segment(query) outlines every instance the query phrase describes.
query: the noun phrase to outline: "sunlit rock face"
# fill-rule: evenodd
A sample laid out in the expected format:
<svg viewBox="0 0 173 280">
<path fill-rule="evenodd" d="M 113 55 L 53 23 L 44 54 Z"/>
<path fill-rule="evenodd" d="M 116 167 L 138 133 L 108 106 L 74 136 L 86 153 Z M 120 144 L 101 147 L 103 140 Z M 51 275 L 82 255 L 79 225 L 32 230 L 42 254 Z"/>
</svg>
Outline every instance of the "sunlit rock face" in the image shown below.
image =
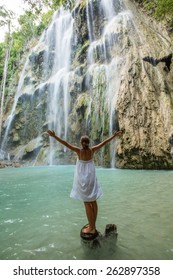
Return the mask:
<svg viewBox="0 0 173 280">
<path fill-rule="evenodd" d="M 4 124 L 3 137 L 1 144 L 1 157 L 6 157 L 17 160 L 23 159 L 34 164 L 65 164 L 74 163 L 74 155 L 57 142 L 49 138 L 45 133 L 47 129 L 54 129 L 59 136 L 76 145 L 80 145 L 80 137 L 84 134 L 88 134 L 91 139 L 91 144 L 97 144 L 118 129 L 126 130 L 119 139 L 114 140 L 97 154 L 95 160 L 98 165 L 126 168 L 172 168 L 172 161 L 167 140 L 173 128 L 173 90 L 172 67 L 168 72 L 163 63 L 154 66 L 142 59 L 147 56 L 158 58 L 168 55 L 171 51 L 171 40 L 163 28 L 150 19 L 132 4 L 132 1 L 108 0 L 94 0 L 92 1 L 78 1 L 72 12 L 61 9 L 55 13 L 51 23 L 42 35 L 39 42 L 30 52 L 22 71 L 13 105 Z"/>
<path fill-rule="evenodd" d="M 135 30 L 132 28 L 128 33 L 131 43 L 126 55 L 125 67 L 121 76 L 121 86 L 119 90 L 119 95 L 117 104 L 119 115 L 119 122 L 121 127 L 125 126 L 126 132 L 121 142 L 118 146 L 117 152 L 121 158 L 118 162 L 118 166 L 126 166 L 134 169 L 136 165 L 139 168 L 172 168 L 172 160 L 170 156 L 170 148 L 168 145 L 168 137 L 173 129 L 173 80 L 172 78 L 173 66 L 169 72 L 165 67 L 165 63 L 160 63 L 155 67 L 142 59 L 147 56 L 156 58 L 160 58 L 171 53 L 172 49 L 171 41 L 164 29 L 161 25 L 157 24 L 140 11 L 135 8 L 130 1 L 125 1 L 126 7 L 133 11 L 133 25 Z"/>
</svg>

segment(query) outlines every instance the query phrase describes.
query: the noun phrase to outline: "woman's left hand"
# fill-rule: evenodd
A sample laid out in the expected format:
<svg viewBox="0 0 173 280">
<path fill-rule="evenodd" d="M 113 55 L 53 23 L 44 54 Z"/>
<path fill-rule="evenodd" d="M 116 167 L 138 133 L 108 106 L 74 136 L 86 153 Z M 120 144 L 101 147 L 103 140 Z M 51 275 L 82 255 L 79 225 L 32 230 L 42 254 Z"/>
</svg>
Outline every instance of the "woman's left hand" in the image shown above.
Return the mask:
<svg viewBox="0 0 173 280">
<path fill-rule="evenodd" d="M 117 131 L 113 134 L 116 136 L 122 134 L 124 132 L 121 130 L 119 131 Z"/>
</svg>

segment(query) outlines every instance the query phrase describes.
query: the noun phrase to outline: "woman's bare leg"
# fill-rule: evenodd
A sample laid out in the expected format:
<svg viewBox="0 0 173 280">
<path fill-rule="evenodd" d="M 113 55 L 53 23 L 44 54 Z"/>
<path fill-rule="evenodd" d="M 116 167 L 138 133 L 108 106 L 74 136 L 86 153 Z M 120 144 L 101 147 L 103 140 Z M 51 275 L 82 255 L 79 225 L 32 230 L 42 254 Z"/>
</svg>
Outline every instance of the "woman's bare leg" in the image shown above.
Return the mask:
<svg viewBox="0 0 173 280">
<path fill-rule="evenodd" d="M 97 201 L 93 201 L 92 203 L 94 218 L 94 224 L 96 224 L 97 216 L 98 210 Z"/>
<path fill-rule="evenodd" d="M 88 220 L 89 226 L 83 229 L 83 233 L 95 233 L 96 229 L 96 225 L 95 227 L 97 216 L 97 212 L 98 210 L 97 206 L 97 202 L 95 201 L 91 202 L 84 202 L 86 213 L 86 215 Z"/>
</svg>

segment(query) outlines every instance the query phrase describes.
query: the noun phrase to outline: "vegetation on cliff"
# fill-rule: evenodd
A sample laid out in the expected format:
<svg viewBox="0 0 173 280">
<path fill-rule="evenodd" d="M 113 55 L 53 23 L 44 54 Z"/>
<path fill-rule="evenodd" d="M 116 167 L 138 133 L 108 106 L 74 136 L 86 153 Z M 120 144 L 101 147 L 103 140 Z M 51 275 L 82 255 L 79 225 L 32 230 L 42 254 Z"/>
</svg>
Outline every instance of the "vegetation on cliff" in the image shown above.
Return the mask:
<svg viewBox="0 0 173 280">
<path fill-rule="evenodd" d="M 143 6 L 147 11 L 148 9 L 149 14 L 156 18 L 156 19 L 160 21 L 161 20 L 166 20 L 167 23 L 171 31 L 173 30 L 173 17 L 172 19 L 173 11 L 173 0 L 157 0 L 153 1 L 147 0 L 135 0 L 135 2 L 137 2 Z"/>
</svg>

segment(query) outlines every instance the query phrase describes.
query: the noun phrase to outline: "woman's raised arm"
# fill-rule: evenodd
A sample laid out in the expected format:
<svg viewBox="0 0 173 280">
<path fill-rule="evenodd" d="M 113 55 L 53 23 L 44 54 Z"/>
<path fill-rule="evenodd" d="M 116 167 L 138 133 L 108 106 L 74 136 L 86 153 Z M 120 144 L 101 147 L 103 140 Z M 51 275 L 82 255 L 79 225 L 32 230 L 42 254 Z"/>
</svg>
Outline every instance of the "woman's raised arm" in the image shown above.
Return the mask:
<svg viewBox="0 0 173 280">
<path fill-rule="evenodd" d="M 71 150 L 77 153 L 81 152 L 80 151 L 80 147 L 79 149 L 78 147 L 73 145 L 69 143 L 65 140 L 61 138 L 56 135 L 54 130 L 48 130 L 47 132 L 49 135 L 50 136 L 54 138 L 59 142 Z"/>
<path fill-rule="evenodd" d="M 112 139 L 119 135 L 123 133 L 123 131 L 116 131 L 113 135 L 106 139 L 102 142 L 97 145 L 96 145 L 92 147 L 92 151 L 95 152 L 111 141 Z"/>
</svg>

